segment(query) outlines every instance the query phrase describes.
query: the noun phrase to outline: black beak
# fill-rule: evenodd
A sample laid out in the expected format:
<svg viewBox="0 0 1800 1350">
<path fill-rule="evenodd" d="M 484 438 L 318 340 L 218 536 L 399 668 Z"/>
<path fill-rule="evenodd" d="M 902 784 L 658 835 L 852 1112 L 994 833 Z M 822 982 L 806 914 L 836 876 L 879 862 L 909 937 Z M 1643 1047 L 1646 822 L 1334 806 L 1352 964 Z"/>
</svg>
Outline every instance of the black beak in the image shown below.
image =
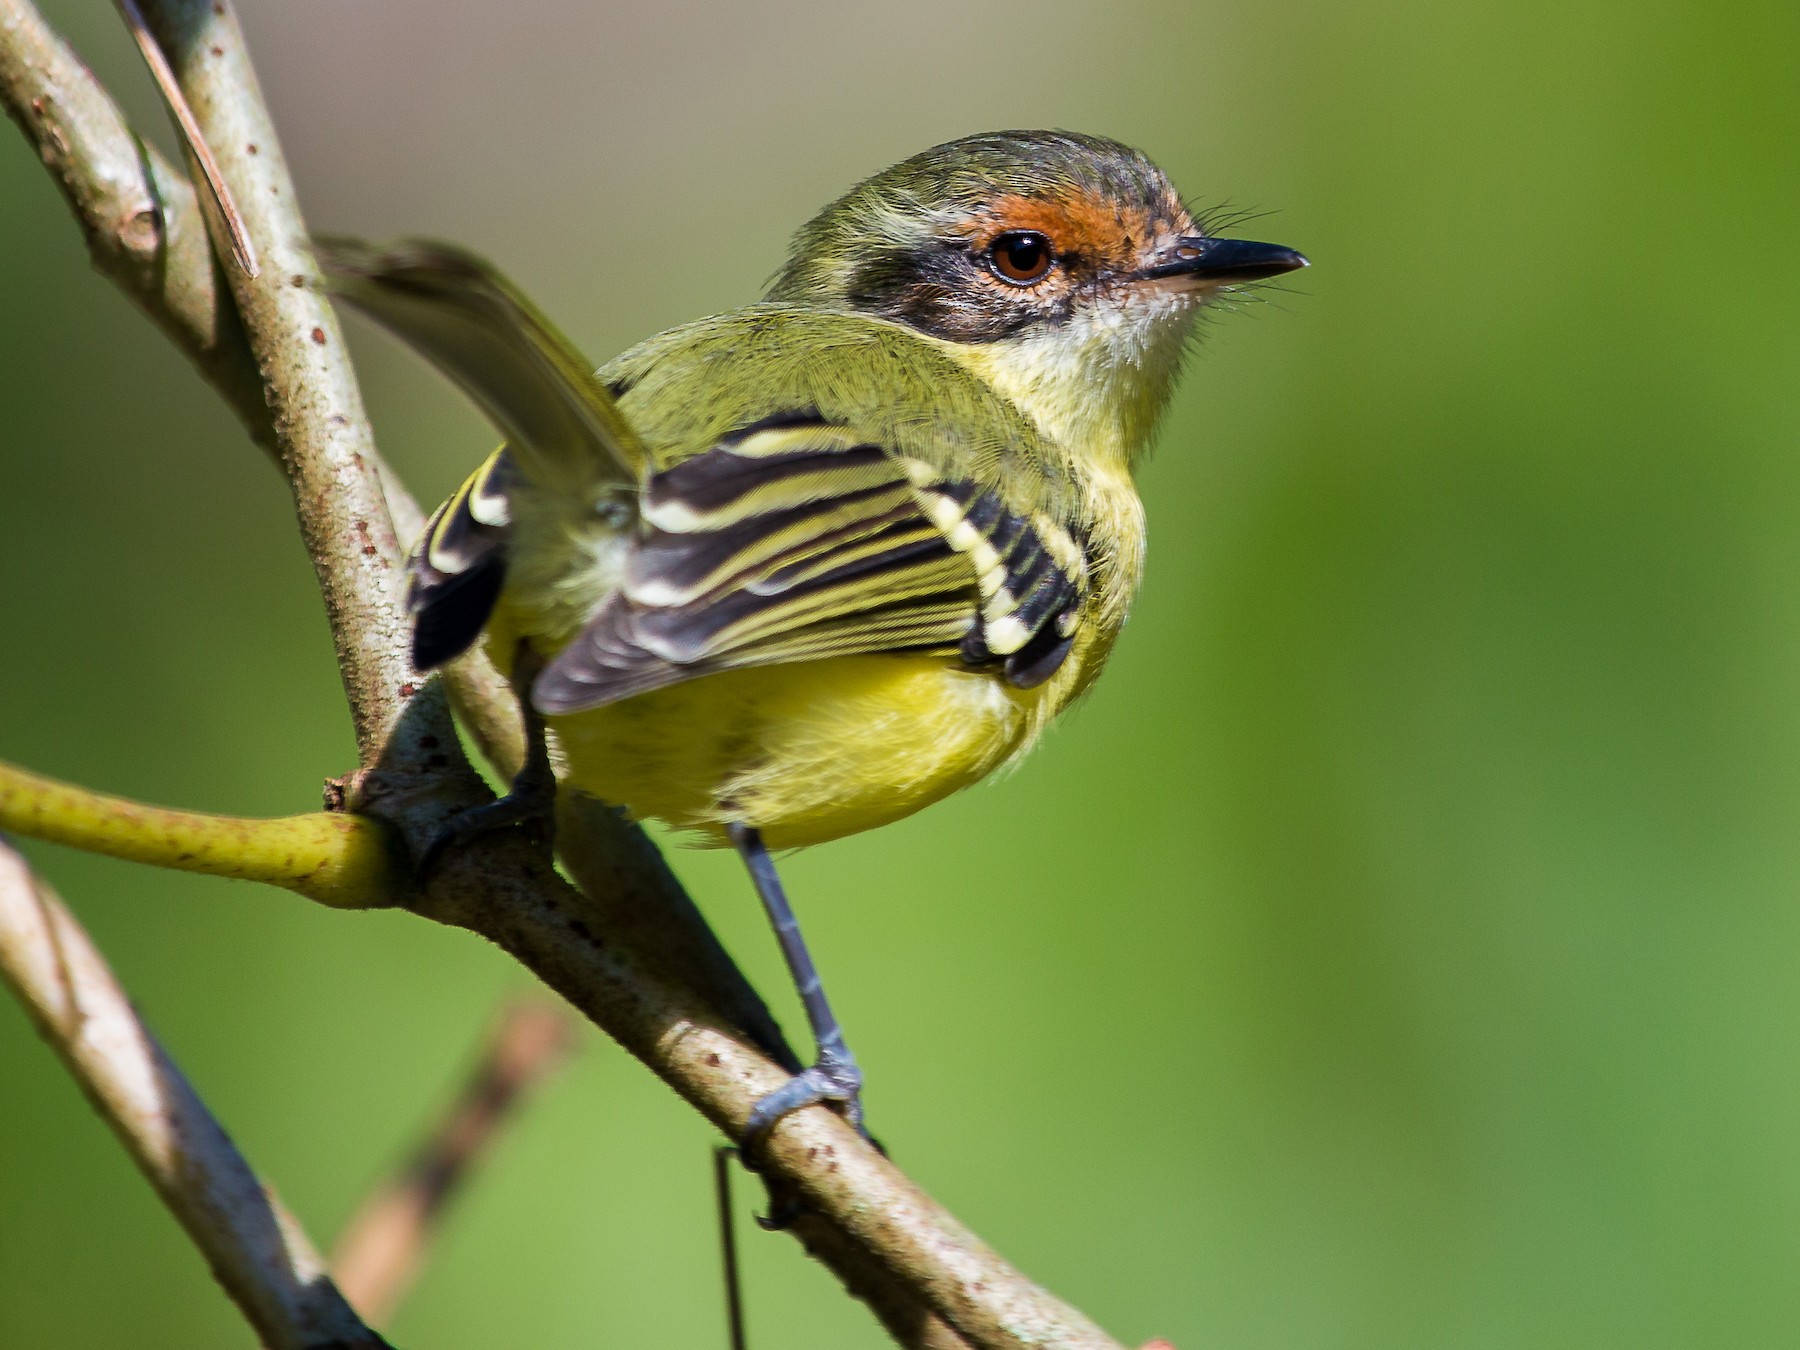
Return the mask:
<svg viewBox="0 0 1800 1350">
<path fill-rule="evenodd" d="M 1195 284 L 1228 284 L 1266 279 L 1308 266 L 1308 260 L 1302 254 L 1286 246 L 1242 240 L 1194 236 L 1183 238 L 1164 255 L 1165 260 L 1138 273 L 1140 280 L 1191 278 Z"/>
</svg>

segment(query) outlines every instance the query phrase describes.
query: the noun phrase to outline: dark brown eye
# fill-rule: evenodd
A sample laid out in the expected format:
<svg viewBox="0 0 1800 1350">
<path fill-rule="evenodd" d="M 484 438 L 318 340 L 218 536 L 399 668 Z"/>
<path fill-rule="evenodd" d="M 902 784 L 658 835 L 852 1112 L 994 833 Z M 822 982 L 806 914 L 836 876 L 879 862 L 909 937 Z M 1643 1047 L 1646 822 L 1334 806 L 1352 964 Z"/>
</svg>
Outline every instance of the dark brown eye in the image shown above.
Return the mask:
<svg viewBox="0 0 1800 1350">
<path fill-rule="evenodd" d="M 1024 231 L 1012 231 L 998 235 L 988 251 L 994 270 L 1003 278 L 1016 284 L 1030 284 L 1041 280 L 1051 269 L 1053 258 L 1048 239 L 1040 233 Z"/>
</svg>

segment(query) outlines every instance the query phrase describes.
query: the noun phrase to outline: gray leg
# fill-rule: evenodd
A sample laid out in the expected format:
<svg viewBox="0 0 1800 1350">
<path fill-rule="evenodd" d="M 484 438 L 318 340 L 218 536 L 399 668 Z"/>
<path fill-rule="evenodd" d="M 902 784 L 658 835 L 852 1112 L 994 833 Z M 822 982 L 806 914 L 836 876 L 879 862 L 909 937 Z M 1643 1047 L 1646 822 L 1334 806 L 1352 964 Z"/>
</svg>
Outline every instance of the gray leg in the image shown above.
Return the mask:
<svg viewBox="0 0 1800 1350">
<path fill-rule="evenodd" d="M 744 1152 L 752 1154 L 778 1119 L 798 1109 L 823 1102 L 839 1103 L 850 1124 L 862 1130 L 861 1073 L 843 1038 L 842 1029 L 829 1004 L 770 855 L 757 829 L 735 824 L 729 827 L 730 835 L 748 869 L 771 922 L 803 1004 L 819 1052 L 814 1065 L 756 1103 L 744 1129 Z"/>
</svg>

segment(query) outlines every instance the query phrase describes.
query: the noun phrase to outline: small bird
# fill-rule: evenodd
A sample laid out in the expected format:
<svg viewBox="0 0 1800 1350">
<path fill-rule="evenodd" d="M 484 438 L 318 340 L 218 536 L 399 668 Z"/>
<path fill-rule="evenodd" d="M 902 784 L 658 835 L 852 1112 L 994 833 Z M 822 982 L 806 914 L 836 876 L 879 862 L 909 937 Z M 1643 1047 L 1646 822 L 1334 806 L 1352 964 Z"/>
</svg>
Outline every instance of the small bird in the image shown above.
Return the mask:
<svg viewBox="0 0 1800 1350">
<path fill-rule="evenodd" d="M 321 261 L 336 290 L 432 360 L 479 404 L 506 440 L 434 514 L 410 559 L 414 665 L 429 671 L 481 641 L 518 691 L 535 750 L 508 797 L 471 815 L 453 834 L 539 813 L 559 783 L 743 856 L 794 975 L 819 1053 L 816 1064 L 755 1105 L 744 1138 L 755 1145 L 785 1113 L 823 1101 L 861 1125 L 861 1074 L 826 998 L 769 853 L 830 840 L 905 817 L 1017 759 L 1099 674 L 1140 584 L 1146 527 L 1132 472 L 1154 439 L 1202 306 L 1219 293 L 1308 265 L 1289 247 L 1210 236 L 1148 157 L 1112 140 L 1063 132 L 1011 131 L 971 136 L 927 150 L 860 183 L 804 225 L 763 301 L 672 329 L 629 350 L 598 370 L 485 262 L 443 244 L 321 242 Z"/>
</svg>

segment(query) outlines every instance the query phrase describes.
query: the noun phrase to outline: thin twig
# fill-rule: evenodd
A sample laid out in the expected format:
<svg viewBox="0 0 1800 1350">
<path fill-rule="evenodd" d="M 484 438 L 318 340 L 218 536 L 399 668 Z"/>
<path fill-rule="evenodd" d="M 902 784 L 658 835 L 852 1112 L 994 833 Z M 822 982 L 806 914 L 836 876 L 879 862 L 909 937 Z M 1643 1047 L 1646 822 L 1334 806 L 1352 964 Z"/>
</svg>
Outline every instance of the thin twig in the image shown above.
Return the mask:
<svg viewBox="0 0 1800 1350">
<path fill-rule="evenodd" d="M 732 1191 L 732 1172 L 737 1150 L 717 1146 L 712 1153 L 716 1205 L 720 1236 L 722 1277 L 724 1282 L 729 1350 L 747 1350 L 747 1343 Z"/>
<path fill-rule="evenodd" d="M 199 170 L 208 194 L 202 201 L 210 205 L 216 232 L 224 234 L 235 263 L 247 276 L 256 277 L 260 270 L 252 242 L 211 150 L 202 135 L 172 69 L 148 29 L 134 0 L 115 0 L 127 26 Z"/>
<path fill-rule="evenodd" d="M 0 975 L 12 988 L 45 1038 L 77 1079 L 87 1096 L 204 1255 L 219 1282 L 272 1350 L 314 1350 L 325 1345 L 375 1350 L 387 1343 L 364 1325 L 331 1282 L 323 1262 L 298 1225 L 265 1187 L 141 1020 L 85 932 L 17 852 L 0 841 Z"/>
<path fill-rule="evenodd" d="M 331 1256 L 331 1268 L 342 1291 L 371 1322 L 386 1323 L 411 1286 L 448 1204 L 480 1159 L 492 1150 L 502 1126 L 525 1094 L 542 1084 L 564 1062 L 573 1046 L 573 1024 L 565 1009 L 538 1001 L 517 1001 L 506 1006 L 473 1071 L 440 1122 L 397 1175 L 376 1190 L 349 1221 Z"/>
<path fill-rule="evenodd" d="M 325 811 L 275 819 L 232 817 L 154 807 L 39 776 L 0 760 L 0 830 L 138 863 L 216 876 L 257 881 L 291 890 L 334 908 L 369 908 L 394 905 L 404 893 L 406 875 L 397 865 L 388 831 L 372 818 Z"/>
</svg>

